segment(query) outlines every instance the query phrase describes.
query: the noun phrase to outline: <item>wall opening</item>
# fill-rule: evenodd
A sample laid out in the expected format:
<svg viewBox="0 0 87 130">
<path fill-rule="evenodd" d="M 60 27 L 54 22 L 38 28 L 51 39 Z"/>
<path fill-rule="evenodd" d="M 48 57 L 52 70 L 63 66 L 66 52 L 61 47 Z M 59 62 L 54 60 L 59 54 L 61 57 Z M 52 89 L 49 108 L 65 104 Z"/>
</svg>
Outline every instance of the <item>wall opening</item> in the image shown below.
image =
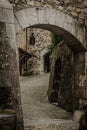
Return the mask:
<svg viewBox="0 0 87 130">
<path fill-rule="evenodd" d="M 49 52 L 47 53 L 43 56 L 44 64 L 44 71 L 45 73 L 49 73 L 50 71 L 50 53 Z"/>
</svg>

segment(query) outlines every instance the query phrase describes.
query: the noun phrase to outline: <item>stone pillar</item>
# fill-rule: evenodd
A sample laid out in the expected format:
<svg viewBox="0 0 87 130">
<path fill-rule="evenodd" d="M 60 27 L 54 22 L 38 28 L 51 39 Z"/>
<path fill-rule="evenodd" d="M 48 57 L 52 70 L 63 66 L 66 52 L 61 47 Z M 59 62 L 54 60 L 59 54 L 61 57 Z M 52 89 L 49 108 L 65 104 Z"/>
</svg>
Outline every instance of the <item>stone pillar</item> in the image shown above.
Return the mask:
<svg viewBox="0 0 87 130">
<path fill-rule="evenodd" d="M 19 67 L 17 60 L 18 62 L 18 53 L 17 48 L 15 35 L 14 18 L 13 9 L 9 2 L 6 0 L 0 0 L 0 92 L 2 95 L 1 97 L 0 95 L 0 100 L 3 102 L 0 102 L 0 109 L 7 110 L 5 109 L 9 109 L 14 112 L 15 112 L 16 116 L 16 126 L 15 130 L 22 130 L 24 129 L 23 122 L 22 112 L 21 103 L 21 99 L 19 81 L 19 74 L 18 65 Z"/>
</svg>

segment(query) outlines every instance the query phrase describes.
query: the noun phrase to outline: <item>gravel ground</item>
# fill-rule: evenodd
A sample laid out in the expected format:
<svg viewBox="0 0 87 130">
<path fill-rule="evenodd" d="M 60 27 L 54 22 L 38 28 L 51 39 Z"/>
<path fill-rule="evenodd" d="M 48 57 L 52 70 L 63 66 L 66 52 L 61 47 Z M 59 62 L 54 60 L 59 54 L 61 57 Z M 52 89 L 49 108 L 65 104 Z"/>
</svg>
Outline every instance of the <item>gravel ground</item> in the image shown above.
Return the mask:
<svg viewBox="0 0 87 130">
<path fill-rule="evenodd" d="M 72 114 L 60 108 L 53 104 L 51 104 L 48 102 L 47 93 L 49 82 L 49 74 L 44 74 L 46 75 L 41 76 L 43 75 L 34 76 L 20 77 L 21 90 L 22 102 L 23 111 L 24 121 L 25 126 L 30 126 L 32 127 L 28 129 L 30 130 L 48 130 L 49 128 L 50 127 L 50 130 L 51 130 L 51 126 L 53 128 L 54 125 L 53 124 L 57 125 L 58 124 L 62 122 L 64 125 L 64 121 L 66 123 L 66 120 L 68 120 L 69 122 L 71 118 L 72 120 Z M 42 124 L 42 128 L 44 124 L 46 124 L 47 122 L 47 126 L 44 128 L 46 129 L 39 128 Z M 57 129 L 54 130 L 58 130 L 58 128 L 56 127 Z M 74 129 L 76 128 L 72 129 L 72 130 L 76 130 Z M 70 123 L 73 124 L 73 122 Z M 74 126 L 76 126 L 75 123 Z M 38 128 L 35 127 L 39 126 L 38 127 Z M 62 119 L 67 119 L 65 120 Z M 49 125 L 50 123 L 50 126 Z M 47 127 L 47 129 L 46 128 Z"/>
</svg>

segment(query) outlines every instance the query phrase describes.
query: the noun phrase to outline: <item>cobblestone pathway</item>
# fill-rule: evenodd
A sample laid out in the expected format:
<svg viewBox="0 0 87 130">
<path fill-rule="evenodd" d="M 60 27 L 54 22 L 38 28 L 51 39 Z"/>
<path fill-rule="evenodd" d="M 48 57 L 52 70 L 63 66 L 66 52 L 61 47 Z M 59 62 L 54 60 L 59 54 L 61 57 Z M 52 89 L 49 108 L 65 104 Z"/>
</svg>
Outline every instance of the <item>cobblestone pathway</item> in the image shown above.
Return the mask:
<svg viewBox="0 0 87 130">
<path fill-rule="evenodd" d="M 47 92 L 49 81 L 49 74 L 46 74 L 42 76 L 36 76 L 20 77 L 21 88 L 22 104 L 23 108 L 24 122 L 25 126 L 29 126 L 27 130 L 68 130 L 68 128 L 69 126 L 70 130 L 77 130 L 77 123 L 75 124 L 72 120 L 71 122 L 72 116 L 72 114 L 60 108 L 53 104 L 48 103 Z M 68 127 L 66 127 L 67 125 Z M 68 120 L 65 120 L 66 119 Z M 67 124 L 68 122 L 68 125 Z M 72 129 L 71 128 L 72 126 Z"/>
<path fill-rule="evenodd" d="M 62 120 L 64 119 L 60 120 L 62 119 L 56 120 L 51 119 L 51 120 L 40 121 L 37 123 L 33 122 L 30 126 L 26 127 L 25 130 L 77 130 L 78 128 L 78 124 L 73 121 L 69 120 Z"/>
</svg>

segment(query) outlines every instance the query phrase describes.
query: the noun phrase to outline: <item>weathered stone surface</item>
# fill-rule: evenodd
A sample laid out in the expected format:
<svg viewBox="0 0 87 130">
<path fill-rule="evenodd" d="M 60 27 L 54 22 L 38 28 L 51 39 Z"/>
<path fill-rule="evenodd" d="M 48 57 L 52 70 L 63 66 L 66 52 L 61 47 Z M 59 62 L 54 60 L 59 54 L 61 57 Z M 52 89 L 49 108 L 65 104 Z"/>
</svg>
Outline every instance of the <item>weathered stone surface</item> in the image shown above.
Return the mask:
<svg viewBox="0 0 87 130">
<path fill-rule="evenodd" d="M 84 83 L 86 79 L 86 77 L 84 71 L 84 53 L 78 53 L 76 54 L 70 50 L 71 49 L 66 46 L 68 45 L 60 45 L 60 48 L 59 45 L 54 49 L 52 56 L 51 57 L 52 62 L 51 63 L 51 70 L 50 83 L 48 93 L 49 101 L 52 102 L 58 102 L 58 105 L 69 111 L 72 111 L 83 107 L 86 106 L 87 99 L 86 99 L 83 101 L 84 98 L 86 98 L 87 90 L 86 91 Z M 81 101 L 82 103 L 78 102 Z"/>
<path fill-rule="evenodd" d="M 0 0 L 0 7 L 5 9 L 5 8 L 9 9 L 13 9 L 11 4 L 6 0 Z"/>
<path fill-rule="evenodd" d="M 16 120 L 17 118 L 16 126 L 16 130 L 22 130 L 23 128 L 23 122 L 21 106 L 20 94 L 19 85 L 18 69 L 18 65 L 17 61 L 18 55 L 15 36 L 14 20 L 13 9 L 9 2 L 6 0 L 1 0 L 0 3 L 0 93 L 2 90 L 3 97 L 2 95 L 0 99 L 4 98 L 3 99 L 1 103 L 0 101 L 0 109 L 9 109 L 13 110 L 16 114 Z M 10 129 L 10 123 L 8 127 L 9 128 L 6 128 L 5 126 L 1 126 L 4 128 L 2 129 Z"/>
<path fill-rule="evenodd" d="M 73 83 L 74 79 L 73 78 L 73 53 L 67 46 L 65 43 L 62 43 L 59 47 L 59 45 L 54 48 L 51 58 L 51 70 L 50 83 L 48 93 L 49 101 L 56 102 L 54 101 L 58 102 L 58 105 L 63 108 L 67 110 L 68 111 L 73 111 L 73 91 L 72 89 L 74 84 Z M 52 96 L 53 95 L 55 96 Z"/>
<path fill-rule="evenodd" d="M 28 129 L 35 130 L 39 130 L 37 129 L 42 130 L 77 130 L 78 128 L 78 123 L 75 122 L 70 120 L 46 120 L 46 122 L 43 121 L 41 124 L 37 124 L 33 123 L 34 124 L 30 126 L 25 128 L 25 130 L 30 130 Z"/>
<path fill-rule="evenodd" d="M 58 33 L 62 35 L 67 42 L 70 43 L 69 45 L 73 50 L 78 51 L 83 51 L 83 45 L 86 49 L 87 39 L 86 40 L 87 31 L 87 19 L 87 8 L 86 10 L 87 5 L 87 1 L 85 0 L 84 1 L 80 0 L 75 1 L 71 0 L 64 1 L 52 1 L 48 0 L 46 1 L 44 0 L 43 2 L 39 1 L 31 2 L 31 5 L 29 5 L 29 0 L 28 2 L 23 0 L 22 1 L 16 0 L 12 1 L 11 1 L 16 10 L 19 10 L 28 7 L 37 7 L 33 9 L 26 9 L 19 12 L 16 12 L 16 26 L 17 32 L 21 29 L 23 29 L 29 26 L 33 26 L 37 24 L 38 24 L 36 27 L 44 28 L 54 32 L 58 34 Z M 22 120 L 21 107 L 20 96 L 20 92 L 18 88 L 19 85 L 17 67 L 18 67 L 17 62 L 17 48 L 15 42 L 14 21 L 13 13 L 11 5 L 5 0 L 1 0 L 0 3 L 0 21 L 5 23 L 6 28 L 6 32 L 4 37 L 3 35 L 0 39 L 1 46 L 0 50 L 1 54 L 0 55 L 0 63 L 1 61 L 0 68 L 0 76 L 2 80 L 1 85 L 2 86 L 4 82 L 6 87 L 11 87 L 13 91 L 11 91 L 12 97 L 12 105 L 15 110 L 16 109 L 18 124 L 17 128 L 18 130 L 24 128 L 19 125 L 23 122 Z M 75 53 L 75 69 L 76 73 L 75 78 L 75 85 L 78 91 L 80 89 L 77 87 L 79 83 L 79 78 L 80 70 L 84 72 L 84 58 L 81 62 L 79 59 L 79 53 L 77 56 Z M 77 98 L 77 103 L 78 101 L 78 94 L 75 93 Z M 6 47 L 10 48 L 7 51 Z M 12 66 L 11 61 L 12 59 L 13 64 Z M 57 8 L 57 11 L 54 9 L 53 8 Z M 14 106 L 18 105 L 15 108 Z M 28 12 L 29 10 L 29 14 L 28 16 Z M 12 28 L 13 25 L 13 30 Z M 5 60 L 2 59 L 4 58 Z M 20 114 L 19 112 L 20 109 Z"/>
<path fill-rule="evenodd" d="M 49 74 L 45 74 L 43 75 L 38 75 L 26 76 L 20 77 L 21 89 L 22 101 L 23 107 L 24 121 L 25 127 L 28 126 L 30 126 L 35 124 L 42 125 L 44 122 L 44 127 L 47 124 L 52 123 L 56 121 L 67 120 L 65 119 L 70 120 L 72 119 L 72 113 L 65 111 L 67 110 L 61 109 L 61 108 L 57 106 L 57 102 L 56 104 L 53 104 L 49 103 L 47 95 L 47 92 L 49 84 Z M 57 123 L 58 125 L 58 122 Z"/>
<path fill-rule="evenodd" d="M 34 27 L 38 28 L 47 29 L 47 30 L 55 32 L 57 34 L 58 34 L 62 35 L 64 39 L 69 45 L 73 50 L 77 51 L 78 48 L 79 51 L 83 51 L 85 47 L 86 50 L 86 29 L 85 31 L 84 26 L 79 25 L 77 20 L 74 18 L 59 10 L 49 8 L 45 8 L 41 7 L 39 8 L 29 8 L 18 11 L 15 14 L 16 18 L 15 22 L 16 20 L 16 30 L 17 32 L 21 30 L 22 29 L 29 27 Z M 76 15 L 74 12 L 75 16 L 76 18 Z M 27 19 L 25 20 L 24 20 L 25 18 Z M 83 24 L 82 21 L 81 24 Z M 27 16 L 27 18 L 25 17 Z M 27 20 L 27 24 L 26 22 Z"/>
<path fill-rule="evenodd" d="M 37 129 L 42 130 L 40 129 L 47 130 L 70 130 L 66 127 L 61 125 L 58 126 L 54 124 L 53 125 L 43 126 L 31 126 L 25 129 L 26 130 L 32 129 L 33 130 L 39 130 Z"/>
<path fill-rule="evenodd" d="M 40 29 L 35 29 L 37 28 L 31 29 L 28 28 L 27 31 L 27 41 L 26 40 L 26 30 L 22 31 L 21 30 L 18 34 L 17 32 L 16 38 L 17 36 L 17 41 L 18 47 L 23 48 L 21 49 L 26 50 L 27 47 L 27 52 L 29 52 L 32 56 L 27 62 L 27 74 L 43 74 L 44 72 L 44 56 L 48 51 L 49 53 L 48 46 L 49 44 L 50 46 L 51 42 L 50 32 L 46 30 Z M 30 36 L 32 32 L 34 33 L 35 41 L 35 45 L 30 45 L 29 40 Z M 26 74 L 26 70 L 25 72 L 22 72 L 22 74 Z M 27 43 L 27 44 L 26 46 L 26 41 Z M 24 66 L 26 66 L 25 64 Z"/>
<path fill-rule="evenodd" d="M 84 44 L 86 48 L 86 44 L 87 40 L 85 38 L 87 34 L 87 26 L 86 22 L 87 16 L 87 10 L 86 5 L 87 7 L 87 1 L 85 0 L 84 1 L 78 0 L 74 1 L 76 0 L 66 0 L 68 1 L 61 0 L 63 1 L 57 0 L 52 0 L 54 1 L 46 0 L 41 1 L 39 0 L 36 1 L 32 0 L 34 1 L 26 0 L 21 1 L 19 0 L 14 0 L 16 1 L 9 0 L 12 4 L 13 2 L 13 6 L 15 10 L 15 11 L 20 10 L 27 7 L 28 8 L 29 7 L 36 7 L 37 10 L 35 10 L 35 14 L 33 13 L 34 9 L 30 11 L 27 8 L 26 10 L 25 12 L 28 12 L 26 13 L 29 18 L 28 17 L 29 22 L 29 26 L 40 23 L 42 24 L 44 22 L 44 24 L 48 24 L 49 23 L 55 25 L 55 22 L 57 23 L 58 22 L 58 24 L 56 24 L 58 26 L 63 28 L 67 31 L 74 35 L 79 41 L 80 39 L 80 42 L 84 43 Z M 55 19 L 55 17 L 57 18 L 56 12 L 55 16 L 54 18 L 54 13 L 51 13 L 51 16 L 50 14 L 51 10 L 49 10 L 46 8 L 52 9 L 52 8 L 62 12 L 65 14 L 67 14 L 71 16 L 75 21 L 73 21 L 70 25 L 72 25 L 73 26 L 69 26 L 69 21 L 70 23 L 70 19 L 69 18 L 67 22 L 66 20 L 66 23 L 64 22 L 62 18 L 62 14 L 59 15 L 58 20 Z M 17 31 L 22 28 L 21 24 L 22 24 L 23 25 L 21 22 L 20 24 L 19 18 L 18 20 L 20 25 L 21 26 L 17 25 L 17 21 L 16 24 L 16 29 Z M 39 19 L 38 15 L 39 10 L 41 10 L 42 14 L 41 12 L 41 16 L 39 12 L 40 17 Z M 80 31 L 83 33 L 78 34 L 80 33 L 76 30 L 83 30 L 83 31 Z M 43 11 L 42 8 L 43 8 L 48 11 Z M 65 34 L 67 32 L 63 32 L 61 35 Z M 45 22 L 43 18 L 45 18 L 46 21 L 47 19 L 47 22 Z M 63 25 L 61 26 L 62 23 L 64 23 L 66 24 L 63 26 Z M 56 33 L 61 33 L 61 31 L 60 31 Z M 85 28 L 85 32 L 84 34 L 84 27 Z M 48 14 L 47 16 L 47 12 L 49 12 Z M 48 18 L 50 19 L 52 20 L 48 20 Z M 76 41 L 71 42 L 73 43 Z M 66 29 L 68 28 L 69 30 Z M 32 11 L 32 15 L 31 13 Z M 37 16 L 38 18 L 36 18 Z M 22 19 L 21 21 L 23 21 Z M 25 25 L 24 23 L 24 25 L 24 27 Z M 57 30 L 59 30 L 58 28 Z M 70 39 L 72 39 L 71 37 Z M 35 20 L 32 20 L 33 19 Z M 82 27 L 79 27 L 80 26 Z M 81 28 L 83 29 L 80 29 Z M 66 36 L 65 37 L 66 39 Z M 67 39 L 68 41 L 68 38 Z"/>
<path fill-rule="evenodd" d="M 63 0 L 51 0 L 53 1 L 47 0 L 42 0 L 44 1 L 36 0 L 38 1 L 32 0 L 33 1 L 27 0 L 20 0 L 22 1 L 18 0 L 14 0 L 16 1 L 10 0 L 9 0 L 12 4 L 13 2 L 13 6 L 15 10 L 19 10 L 27 7 L 44 7 L 55 8 L 61 10 L 61 11 L 73 16 L 73 14 L 77 14 L 78 15 L 74 15 L 76 19 L 77 17 L 77 20 L 82 13 L 85 17 L 87 14 L 87 10 L 85 14 L 84 12 L 85 8 L 86 10 L 87 5 L 87 1 L 85 0 L 84 1 L 80 0 L 65 0 L 67 1 Z M 85 18 L 86 17 L 82 18 L 85 19 Z M 81 11 L 78 11 L 79 10 Z"/>
</svg>

